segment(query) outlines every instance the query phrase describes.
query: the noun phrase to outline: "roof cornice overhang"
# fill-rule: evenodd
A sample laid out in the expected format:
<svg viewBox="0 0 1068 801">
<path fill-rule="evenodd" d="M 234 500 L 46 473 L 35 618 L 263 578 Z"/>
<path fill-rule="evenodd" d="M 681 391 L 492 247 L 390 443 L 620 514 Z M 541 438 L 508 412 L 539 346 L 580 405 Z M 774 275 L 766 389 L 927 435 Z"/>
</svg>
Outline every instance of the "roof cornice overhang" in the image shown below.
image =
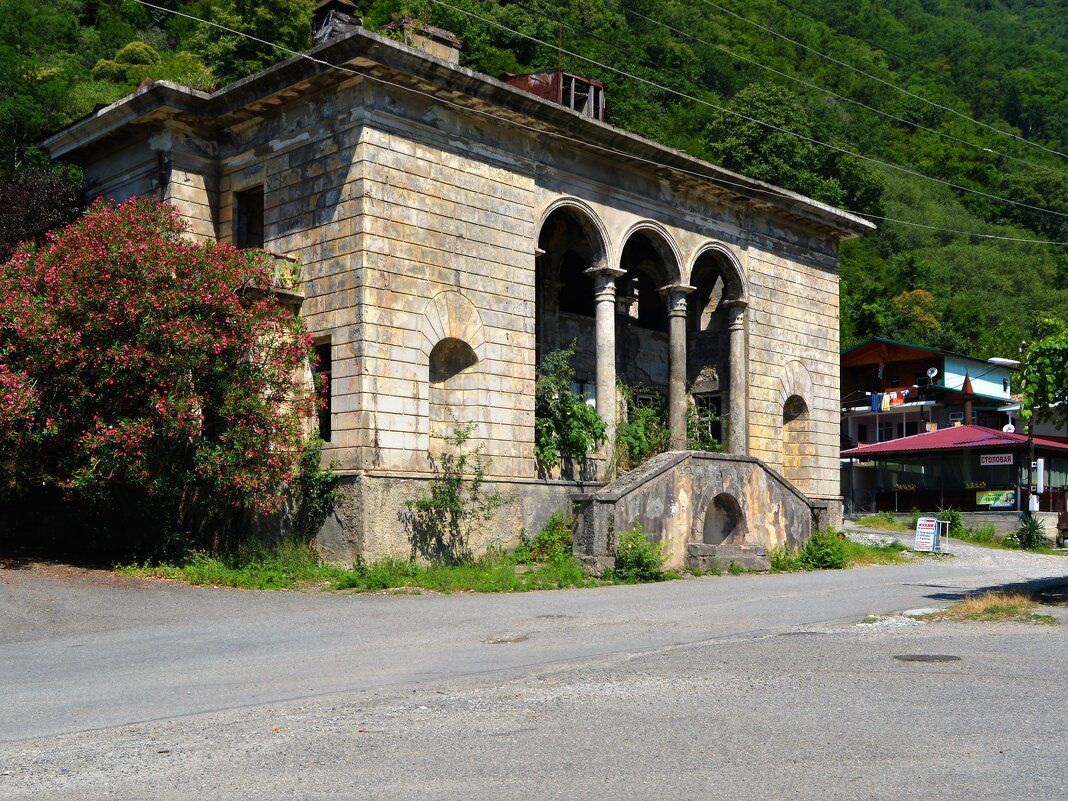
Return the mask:
<svg viewBox="0 0 1068 801">
<path fill-rule="evenodd" d="M 361 28 L 345 36 L 328 42 L 209 94 L 166 82 L 156 82 L 64 128 L 41 143 L 53 158 L 79 159 L 81 151 L 109 137 L 120 136 L 129 126 L 170 117 L 188 119 L 207 134 L 263 116 L 282 96 L 300 97 L 311 88 L 332 86 L 359 76 L 389 83 L 541 132 L 563 137 L 579 148 L 586 147 L 606 157 L 627 161 L 715 195 L 724 200 L 805 225 L 840 240 L 859 237 L 876 229 L 874 223 L 832 206 L 725 169 L 581 114 L 466 68 L 449 63 Z"/>
</svg>

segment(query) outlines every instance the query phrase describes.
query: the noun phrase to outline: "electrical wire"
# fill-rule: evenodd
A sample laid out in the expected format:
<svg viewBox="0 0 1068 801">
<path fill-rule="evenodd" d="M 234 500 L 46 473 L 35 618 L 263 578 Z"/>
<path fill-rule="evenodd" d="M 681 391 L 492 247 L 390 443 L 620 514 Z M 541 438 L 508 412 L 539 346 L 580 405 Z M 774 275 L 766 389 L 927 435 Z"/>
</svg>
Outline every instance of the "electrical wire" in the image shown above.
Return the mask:
<svg viewBox="0 0 1068 801">
<path fill-rule="evenodd" d="M 134 0 L 141 5 L 173 15 L 179 16 L 273 47 L 280 51 L 319 65 L 429 99 L 435 102 L 537 134 L 550 136 L 573 144 L 578 144 L 601 152 L 698 178 L 718 185 L 733 187 L 750 193 L 767 195 L 773 198 L 795 200 L 797 195 L 770 187 L 764 188 L 676 166 L 575 138 L 555 131 L 526 124 L 492 113 L 441 98 L 436 95 L 375 76 L 369 73 L 329 62 L 223 25 L 142 0 Z M 1063 242 L 985 234 L 941 227 L 846 209 L 838 209 L 856 217 L 878 220 L 971 238 L 1050 246 L 1068 246 L 1068 240 Z"/>
<path fill-rule="evenodd" d="M 707 41 L 698 36 L 609 0 L 603 0 L 605 4 L 616 8 L 629 16 L 636 17 L 668 30 L 677 35 L 722 52 L 733 58 L 754 66 L 828 96 L 854 105 L 885 118 L 969 147 L 984 153 L 997 156 L 1023 164 L 1036 169 L 1044 170 L 1063 176 L 1063 171 L 1048 165 L 1040 164 L 991 148 L 972 142 L 954 135 L 928 127 L 867 104 L 861 101 L 841 95 L 831 90 L 799 77 L 781 71 L 756 59 L 737 53 L 719 43 Z M 587 33 L 588 34 L 621 50 L 622 48 L 601 37 Z M 514 3 L 526 9 L 521 3 Z M 575 30 L 573 26 L 568 26 L 570 30 Z"/>
<path fill-rule="evenodd" d="M 843 67 L 938 109 L 948 112 L 974 124 L 993 132 L 1032 146 L 1063 158 L 1068 158 L 1068 154 L 1044 146 L 1013 133 L 1007 132 L 975 119 L 952 108 L 938 103 L 847 63 L 821 52 L 722 6 L 710 0 L 699 0 L 721 12 L 775 36 L 819 57 Z"/>
<path fill-rule="evenodd" d="M 435 4 L 494 26 L 515 35 L 625 77 L 687 100 L 707 106 L 716 110 L 788 135 L 806 142 L 919 178 L 943 185 L 956 190 L 966 192 L 1011 205 L 1061 217 L 1068 218 L 1068 213 L 1024 203 L 927 175 L 911 168 L 880 160 L 853 150 L 835 145 L 798 133 L 671 88 L 642 77 L 611 66 L 516 30 L 496 21 L 440 0 L 430 0 Z"/>
</svg>

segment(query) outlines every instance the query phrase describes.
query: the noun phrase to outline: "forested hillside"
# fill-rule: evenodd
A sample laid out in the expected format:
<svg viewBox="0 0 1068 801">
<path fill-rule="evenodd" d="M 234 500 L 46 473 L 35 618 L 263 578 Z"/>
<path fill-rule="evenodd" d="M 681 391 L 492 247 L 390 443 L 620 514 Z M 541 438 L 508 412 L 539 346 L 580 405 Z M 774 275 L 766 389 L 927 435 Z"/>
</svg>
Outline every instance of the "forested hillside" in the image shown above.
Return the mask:
<svg viewBox="0 0 1068 801">
<path fill-rule="evenodd" d="M 876 334 L 987 356 L 1015 354 L 1021 342 L 1034 336 L 1037 318 L 1068 309 L 1068 246 L 1014 240 L 1068 241 L 1068 17 L 1068 0 L 608 0 L 357 0 L 372 30 L 402 14 L 426 19 L 461 36 L 464 64 L 490 74 L 560 67 L 606 82 L 610 122 L 719 164 L 873 217 L 880 232 L 843 247 L 842 334 L 845 345 Z M 306 48 L 313 0 L 151 0 L 159 9 L 131 0 L 0 0 L 0 171 L 8 175 L 44 167 L 33 145 L 41 135 L 131 91 L 146 77 L 178 81 L 209 90 L 286 57 L 286 53 L 167 11 L 212 21 L 300 51 Z"/>
</svg>

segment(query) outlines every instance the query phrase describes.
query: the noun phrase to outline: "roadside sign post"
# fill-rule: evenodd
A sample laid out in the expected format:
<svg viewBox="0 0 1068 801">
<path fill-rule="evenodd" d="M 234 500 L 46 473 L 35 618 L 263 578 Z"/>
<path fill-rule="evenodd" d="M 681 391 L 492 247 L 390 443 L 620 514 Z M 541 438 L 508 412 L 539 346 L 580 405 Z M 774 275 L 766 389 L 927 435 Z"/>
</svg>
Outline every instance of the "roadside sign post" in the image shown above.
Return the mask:
<svg viewBox="0 0 1068 801">
<path fill-rule="evenodd" d="M 914 544 L 913 550 L 917 552 L 938 553 L 945 553 L 946 541 L 949 537 L 949 521 L 943 521 L 933 517 L 920 517 L 916 524 Z"/>
</svg>

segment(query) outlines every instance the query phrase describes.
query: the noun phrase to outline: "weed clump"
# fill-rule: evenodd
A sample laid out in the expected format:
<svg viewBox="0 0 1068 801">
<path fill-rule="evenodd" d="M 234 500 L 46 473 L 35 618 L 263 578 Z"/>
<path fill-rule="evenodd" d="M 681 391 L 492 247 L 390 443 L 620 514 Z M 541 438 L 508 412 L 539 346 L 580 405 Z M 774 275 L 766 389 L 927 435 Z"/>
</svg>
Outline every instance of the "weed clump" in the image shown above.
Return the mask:
<svg viewBox="0 0 1068 801">
<path fill-rule="evenodd" d="M 612 581 L 629 584 L 664 581 L 669 576 L 663 569 L 664 555 L 662 544 L 649 542 L 647 534 L 640 524 L 636 524 L 632 530 L 621 535 L 617 549 L 615 567 L 606 572 L 605 578 Z"/>
</svg>

